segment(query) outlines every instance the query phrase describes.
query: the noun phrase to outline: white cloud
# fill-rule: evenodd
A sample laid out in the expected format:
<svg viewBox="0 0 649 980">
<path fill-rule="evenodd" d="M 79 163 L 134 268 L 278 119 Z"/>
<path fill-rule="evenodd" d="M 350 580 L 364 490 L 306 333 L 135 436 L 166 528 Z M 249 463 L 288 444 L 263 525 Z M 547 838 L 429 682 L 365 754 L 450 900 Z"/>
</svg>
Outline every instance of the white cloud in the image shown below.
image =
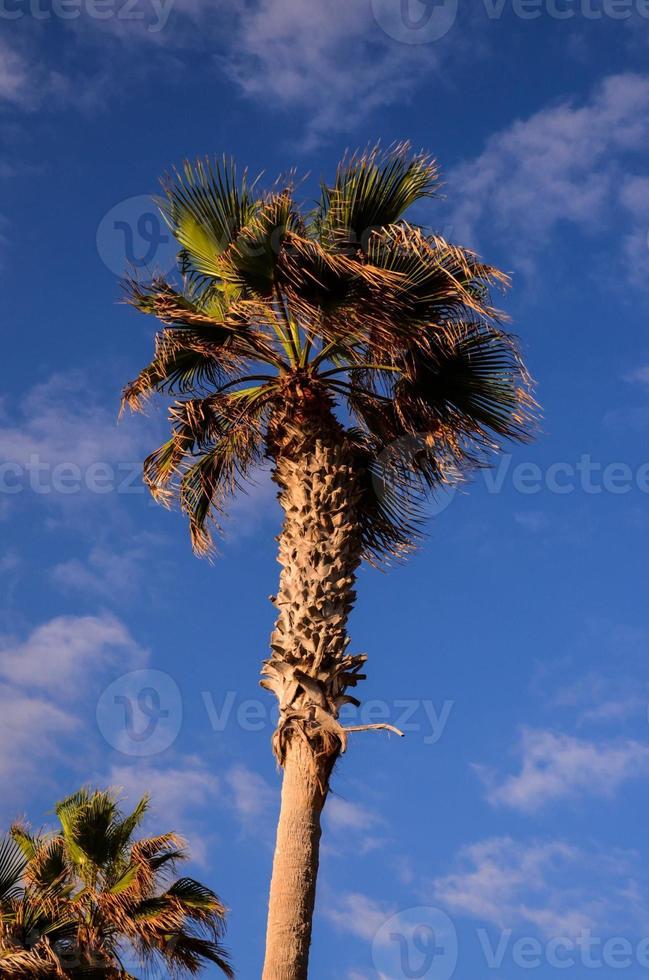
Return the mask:
<svg viewBox="0 0 649 980">
<path fill-rule="evenodd" d="M 17 508 L 26 497 L 31 502 L 57 508 L 56 519 L 75 526 L 89 526 L 84 514 L 79 521 L 79 507 L 101 506 L 103 538 L 107 538 L 105 521 L 119 512 L 116 505 L 112 512 L 107 505 L 135 495 L 147 498 L 148 493 L 141 480 L 142 460 L 168 436 L 168 425 L 162 413 L 118 418 L 118 390 L 111 406 L 101 401 L 88 378 L 80 372 L 56 373 L 43 383 L 33 387 L 19 403 L 8 408 L 0 401 L 0 503 Z M 107 596 L 122 593 L 143 578 L 143 566 L 150 560 L 152 546 L 161 544 L 161 540 L 149 534 L 132 535 L 129 543 L 117 552 L 108 540 L 100 540 L 95 526 L 93 547 L 85 560 L 74 558 L 59 562 L 49 573 L 60 587 Z M 238 542 L 257 532 L 265 520 L 278 518 L 277 488 L 271 480 L 269 470 L 260 468 L 245 492 L 238 492 L 228 505 L 230 519 L 224 522 L 225 542 Z"/>
<path fill-rule="evenodd" d="M 537 533 L 545 529 L 549 523 L 547 515 L 542 511 L 523 511 L 514 513 L 514 520 L 520 526 L 533 533 Z"/>
<path fill-rule="evenodd" d="M 42 55 L 30 49 L 18 49 L 15 36 L 13 46 L 0 39 L 0 105 L 14 110 L 31 111 L 38 109 L 46 102 L 49 109 L 70 106 L 83 110 L 96 108 L 101 102 L 105 89 L 105 76 L 68 76 L 57 70 L 50 69 L 44 63 Z M 4 164 L 7 175 L 14 172 L 10 164 Z"/>
<path fill-rule="evenodd" d="M 378 815 L 362 805 L 354 802 L 348 801 L 334 794 L 328 800 L 325 811 L 326 818 L 333 831 L 369 831 L 381 822 Z"/>
<path fill-rule="evenodd" d="M 20 55 L 4 41 L 0 41 L 0 101 L 19 105 L 23 104 L 28 100 L 31 87 L 29 67 L 25 59 Z"/>
<path fill-rule="evenodd" d="M 140 417 L 118 425 L 116 398 L 114 406 L 107 407 L 99 401 L 91 383 L 80 373 L 70 372 L 52 375 L 46 382 L 34 386 L 19 403 L 12 404 L 10 412 L 0 401 L 0 445 L 2 460 L 0 471 L 0 494 L 13 505 L 20 503 L 24 495 L 29 495 L 30 501 L 67 508 L 68 512 L 76 513 L 80 503 L 96 502 L 106 512 L 106 503 L 111 494 L 145 493 L 140 481 L 141 461 L 156 443 L 157 432 Z"/>
<path fill-rule="evenodd" d="M 394 913 L 395 908 L 387 903 L 378 901 L 366 895 L 356 892 L 334 895 L 331 900 L 325 899 L 322 909 L 322 913 L 326 919 L 342 932 L 349 934 L 366 941 L 371 941 L 379 929 L 388 917 Z"/>
<path fill-rule="evenodd" d="M 485 235 L 516 246 L 516 261 L 523 267 L 566 221 L 586 232 L 606 232 L 608 250 L 612 232 L 619 235 L 619 252 L 633 253 L 633 262 L 625 273 L 638 282 L 644 273 L 637 263 L 646 258 L 649 208 L 649 177 L 633 174 L 627 158 L 645 149 L 649 135 L 649 77 L 630 73 L 606 77 L 584 104 L 566 100 L 516 122 L 491 137 L 479 157 L 462 163 L 448 174 L 447 194 L 454 204 L 450 218 L 454 238 L 479 243 Z M 627 215 L 620 230 L 619 217 L 626 208 Z"/>
<path fill-rule="evenodd" d="M 79 693 L 81 687 L 90 677 L 114 663 L 134 664 L 145 659 L 145 655 L 135 642 L 126 627 L 113 616 L 105 614 L 101 616 L 64 616 L 53 619 L 33 630 L 26 640 L 21 641 L 8 637 L 0 637 L 0 677 L 13 684 L 23 686 L 30 690 L 39 689 L 67 700 Z"/>
<path fill-rule="evenodd" d="M 5 803 L 13 807 L 46 785 L 59 792 L 60 773 L 55 774 L 54 764 L 75 772 L 80 782 L 87 777 L 87 771 L 81 771 L 94 747 L 89 732 L 83 730 L 86 706 L 94 709 L 94 699 L 87 695 L 93 684 L 112 663 L 131 664 L 144 661 L 146 655 L 136 644 L 125 627 L 111 615 L 78 617 L 58 617 L 34 629 L 25 640 L 0 636 L 0 778 L 5 786 L 11 785 L 12 793 Z M 84 731 L 84 753 L 78 751 L 82 731 Z M 4 814 L 10 819 L 16 816 L 15 810 Z"/>
<path fill-rule="evenodd" d="M 205 865 L 211 832 L 205 830 L 205 814 L 213 811 L 221 796 L 221 782 L 202 760 L 194 756 L 183 756 L 175 759 L 173 763 L 137 760 L 113 765 L 100 782 L 121 790 L 126 801 L 133 807 L 145 791 L 151 795 L 151 806 L 148 821 L 159 832 L 174 831 L 187 839 L 190 846 L 192 860 Z"/>
<path fill-rule="evenodd" d="M 305 135 L 304 148 L 313 148 L 331 134 L 353 130 L 376 109 L 410 99 L 423 74 L 438 70 L 442 52 L 440 46 L 402 44 L 387 35 L 375 20 L 370 2 L 328 1 L 312 5 L 299 0 L 253 0 L 243 5 L 226 0 L 134 0 L 123 13 L 100 19 L 83 15 L 72 26 L 77 39 L 92 46 L 100 38 L 103 49 L 109 40 L 125 45 L 146 43 L 149 47 L 147 65 L 129 65 L 129 78 L 136 71 L 149 71 L 173 50 L 183 54 L 199 51 L 204 62 L 210 61 L 246 95 L 281 118 L 283 109 L 302 111 Z"/>
<path fill-rule="evenodd" d="M 142 533 L 129 538 L 129 543 L 118 550 L 106 545 L 97 545 L 92 547 L 86 559 L 73 558 L 56 564 L 49 573 L 55 585 L 65 591 L 98 595 L 111 600 L 134 599 L 143 587 L 151 587 L 151 566 L 155 564 L 156 572 L 160 571 L 160 562 L 153 559 L 153 551 L 160 542 L 158 538 L 150 534 Z"/>
<path fill-rule="evenodd" d="M 239 819 L 247 823 L 254 822 L 259 818 L 270 813 L 277 804 L 279 797 L 279 784 L 276 790 L 271 787 L 261 775 L 240 764 L 230 768 L 225 777 L 226 783 L 230 790 L 232 806 Z"/>
<path fill-rule="evenodd" d="M 649 387 L 649 365 L 641 365 L 626 375 L 626 380 L 644 385 Z"/>
<path fill-rule="evenodd" d="M 595 742 L 549 731 L 525 729 L 522 734 L 520 747 L 521 767 L 519 774 L 502 777 L 483 767 L 476 767 L 487 787 L 487 798 L 492 805 L 501 805 L 525 812 L 533 812 L 558 800 L 586 796 L 612 797 L 623 783 L 649 772 L 649 746 L 633 740 Z"/>
<path fill-rule="evenodd" d="M 624 698 L 603 700 L 598 704 L 590 708 L 583 710 L 577 720 L 578 727 L 590 724 L 597 724 L 619 722 L 634 717 L 646 718 L 647 708 L 647 698 L 639 695 L 631 695 Z"/>
<path fill-rule="evenodd" d="M 486 840 L 461 848 L 456 860 L 457 870 L 432 882 L 433 898 L 450 911 L 470 916 L 501 929 L 532 927 L 545 936 L 574 936 L 589 928 L 608 929 L 623 927 L 627 930 L 646 927 L 647 907 L 645 882 L 641 886 L 634 876 L 638 863 L 638 855 L 619 851 L 605 854 L 576 847 L 559 840 L 520 842 L 506 836 Z"/>
<path fill-rule="evenodd" d="M 53 700 L 18 689 L 10 684 L 0 683 L 0 777 L 4 785 L 12 787 L 11 799 L 4 802 L 15 806 L 26 790 L 33 790 L 34 786 L 52 779 L 52 767 L 63 751 L 63 742 L 79 731 L 80 723 L 74 712 L 57 706 Z M 14 812 L 7 815 L 13 819 L 18 815 Z"/>
<path fill-rule="evenodd" d="M 306 112 L 307 146 L 311 147 L 329 133 L 351 130 L 375 109 L 391 103 L 402 102 L 411 92 L 417 76 L 436 67 L 437 54 L 428 49 L 396 43 L 381 32 L 372 16 L 369 4 L 336 0 L 310 5 L 300 0 L 261 0 L 254 7 L 243 7 L 231 50 L 221 63 L 246 94 L 268 105 L 302 108 Z"/>
<path fill-rule="evenodd" d="M 646 682 L 623 672 L 618 661 L 618 668 L 612 676 L 596 671 L 592 671 L 580 676 L 575 682 L 561 685 L 553 696 L 553 702 L 558 708 L 577 709 L 576 724 L 579 728 L 591 725 L 619 722 L 635 717 L 645 722 L 649 697 Z M 640 640 L 641 646 L 646 645 L 645 641 Z M 618 646 L 618 658 L 621 651 Z"/>
<path fill-rule="evenodd" d="M 13 551 L 7 551 L 0 559 L 0 574 L 5 574 L 15 572 L 20 565 L 20 557 Z"/>
<path fill-rule="evenodd" d="M 117 400 L 112 411 L 98 402 L 89 381 L 80 372 L 54 373 L 48 380 L 33 387 L 18 406 L 12 405 L 11 411 L 0 411 L 0 438 L 3 449 L 3 459 L 28 465 L 31 456 L 37 456 L 51 466 L 60 463 L 70 463 L 85 467 L 100 460 L 110 462 L 138 459 L 138 455 L 133 446 L 134 431 L 126 432 L 127 426 L 117 424 Z"/>
<path fill-rule="evenodd" d="M 359 803 L 346 800 L 336 795 L 331 795 L 328 800 L 324 812 L 325 836 L 323 848 L 325 852 L 338 856 L 343 856 L 352 852 L 357 855 L 364 855 L 386 845 L 387 839 L 383 832 L 385 822 L 378 813 Z"/>
</svg>

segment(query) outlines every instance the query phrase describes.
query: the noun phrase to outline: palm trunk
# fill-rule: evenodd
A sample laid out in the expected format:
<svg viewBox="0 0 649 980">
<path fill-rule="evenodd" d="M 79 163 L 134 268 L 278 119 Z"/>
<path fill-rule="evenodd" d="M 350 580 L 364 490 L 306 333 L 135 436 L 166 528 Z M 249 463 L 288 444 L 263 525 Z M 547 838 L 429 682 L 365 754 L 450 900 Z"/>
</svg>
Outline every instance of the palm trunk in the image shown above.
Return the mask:
<svg viewBox="0 0 649 980">
<path fill-rule="evenodd" d="M 355 598 L 353 589 L 361 548 L 356 512 L 360 492 L 351 457 L 343 446 L 316 441 L 296 459 L 279 458 L 275 476 L 286 518 L 279 540 L 280 588 L 274 601 L 280 613 L 271 640 L 271 655 L 264 665 L 262 684 L 277 694 L 281 714 L 273 741 L 275 753 L 284 770 L 281 805 L 270 894 L 266 953 L 263 980 L 306 980 L 319 857 L 320 817 L 328 793 L 331 770 L 346 744 L 346 734 L 337 717 L 342 704 L 355 700 L 344 693 L 364 676 L 358 673 L 366 657 L 347 654 L 347 619 Z"/>
<path fill-rule="evenodd" d="M 266 960 L 263 975 L 264 980 L 294 980 L 307 978 L 309 953 L 319 860 L 319 850 L 321 831 L 320 818 L 326 797 L 314 768 L 312 749 L 300 740 L 291 740 L 285 757 L 280 817 L 278 825 L 270 895 L 266 943 Z"/>
</svg>

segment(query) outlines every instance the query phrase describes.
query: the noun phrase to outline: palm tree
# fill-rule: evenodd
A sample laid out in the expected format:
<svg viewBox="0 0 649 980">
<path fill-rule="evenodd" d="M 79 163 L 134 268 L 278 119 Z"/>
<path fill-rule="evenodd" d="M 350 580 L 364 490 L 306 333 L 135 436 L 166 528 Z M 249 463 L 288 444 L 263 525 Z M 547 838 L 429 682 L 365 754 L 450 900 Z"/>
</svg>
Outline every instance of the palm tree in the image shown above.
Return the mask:
<svg viewBox="0 0 649 980">
<path fill-rule="evenodd" d="M 472 254 L 404 220 L 409 205 L 435 194 L 439 174 L 432 159 L 401 145 L 345 157 L 313 210 L 303 213 L 295 202 L 292 176 L 265 194 L 230 162 L 198 161 L 165 179 L 159 207 L 179 246 L 179 280 L 127 281 L 127 302 L 162 321 L 152 362 L 124 390 L 123 404 L 136 411 L 154 391 L 171 397 L 171 438 L 144 461 L 144 478 L 155 498 L 168 505 L 176 498 L 188 519 L 193 548 L 202 556 L 211 551 L 210 523 L 218 527 L 228 501 L 264 461 L 270 461 L 285 519 L 279 541 L 280 582 L 275 602 L 278 614 L 261 683 L 279 700 L 280 718 L 272 743 L 284 777 L 270 896 L 264 980 L 299 980 L 306 977 L 318 864 L 321 814 L 334 766 L 347 744 L 349 730 L 338 719 L 342 705 L 359 702 L 347 692 L 362 680 L 365 656 L 348 652 L 347 620 L 355 599 L 355 576 L 362 559 L 377 565 L 406 555 L 419 541 L 426 497 L 488 460 L 504 438 L 525 439 L 534 413 L 529 380 L 515 343 L 492 304 L 490 287 L 507 285 L 507 277 Z"/>
<path fill-rule="evenodd" d="M 0 847 L 0 975 L 12 980 L 24 977 L 78 980 L 136 980 L 121 963 L 127 953 L 134 953 L 146 970 L 164 968 L 173 976 L 195 975 L 209 962 L 216 964 L 228 978 L 234 975 L 220 941 L 224 930 L 225 909 L 215 893 L 190 877 L 171 879 L 177 863 L 188 858 L 181 839 L 173 833 L 137 840 L 133 837 L 148 808 L 148 797 L 143 797 L 130 815 L 123 815 L 112 792 L 81 790 L 57 804 L 55 810 L 60 826 L 55 832 L 33 836 L 23 825 L 15 824 Z"/>
</svg>

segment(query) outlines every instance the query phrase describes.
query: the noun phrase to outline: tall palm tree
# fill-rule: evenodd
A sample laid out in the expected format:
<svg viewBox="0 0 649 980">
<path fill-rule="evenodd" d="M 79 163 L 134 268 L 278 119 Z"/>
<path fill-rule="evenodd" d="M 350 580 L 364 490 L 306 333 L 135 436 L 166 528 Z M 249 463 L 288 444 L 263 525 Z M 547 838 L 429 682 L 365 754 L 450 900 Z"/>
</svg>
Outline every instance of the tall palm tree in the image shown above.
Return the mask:
<svg viewBox="0 0 649 980">
<path fill-rule="evenodd" d="M 34 836 L 22 825 L 16 824 L 0 847 L 0 976 L 13 980 L 24 977 L 78 980 L 138 980 L 122 965 L 126 954 L 132 953 L 152 975 L 187 976 L 197 974 L 208 963 L 215 963 L 228 978 L 234 975 L 220 941 L 224 930 L 225 909 L 216 894 L 202 884 L 186 876 L 173 880 L 174 867 L 188 856 L 180 839 L 173 833 L 137 840 L 133 837 L 149 806 L 145 795 L 130 815 L 123 815 L 112 792 L 81 790 L 55 806 L 60 827 L 52 833 Z M 160 966 L 169 972 L 158 973 Z"/>
<path fill-rule="evenodd" d="M 347 692 L 361 681 L 365 656 L 349 652 L 346 624 L 355 599 L 355 576 L 363 558 L 376 565 L 403 556 L 418 543 L 426 497 L 486 461 L 505 438 L 525 439 L 533 412 L 530 383 L 515 343 L 492 304 L 490 287 L 507 285 L 507 277 L 464 248 L 457 247 L 403 219 L 406 208 L 436 191 L 439 173 L 432 159 L 403 145 L 346 156 L 314 208 L 305 213 L 296 204 L 292 177 L 264 193 L 229 161 L 188 163 L 164 181 L 160 209 L 179 246 L 179 280 L 128 281 L 127 301 L 161 321 L 152 362 L 124 390 L 124 404 L 135 410 L 155 391 L 171 396 L 171 438 L 144 461 L 144 478 L 155 498 L 168 505 L 176 498 L 187 517 L 194 550 L 203 556 L 211 550 L 210 524 L 218 526 L 229 498 L 268 459 L 285 517 L 279 541 L 280 582 L 275 602 L 278 614 L 261 682 L 279 700 L 280 718 L 273 740 L 275 755 L 285 772 L 270 895 L 264 980 L 299 980 L 306 977 L 318 863 L 321 815 L 334 765 L 346 746 L 349 732 L 338 719 L 342 705 L 359 702 Z"/>
</svg>

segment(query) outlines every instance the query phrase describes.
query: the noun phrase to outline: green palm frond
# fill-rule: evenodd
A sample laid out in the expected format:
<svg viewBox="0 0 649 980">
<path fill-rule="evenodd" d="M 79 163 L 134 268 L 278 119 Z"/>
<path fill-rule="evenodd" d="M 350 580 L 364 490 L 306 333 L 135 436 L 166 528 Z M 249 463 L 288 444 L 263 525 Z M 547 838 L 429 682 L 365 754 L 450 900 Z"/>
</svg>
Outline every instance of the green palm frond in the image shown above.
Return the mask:
<svg viewBox="0 0 649 980">
<path fill-rule="evenodd" d="M 28 857 L 25 850 L 15 838 L 5 836 L 0 842 L 0 902 L 17 896 L 19 889 L 19 884 L 23 875 Z"/>
<path fill-rule="evenodd" d="M 302 219 L 295 207 L 291 191 L 289 189 L 271 195 L 260 203 L 253 218 L 240 232 L 222 257 L 220 268 L 220 279 L 237 290 L 238 295 L 270 296 L 275 286 L 277 265 L 283 250 L 283 246 L 289 235 L 304 235 L 305 231 Z"/>
<path fill-rule="evenodd" d="M 166 891 L 165 895 L 179 901 L 185 907 L 196 913 L 217 913 L 222 916 L 225 911 L 223 904 L 213 891 L 194 879 L 187 877 L 183 877 L 174 882 L 172 886 Z"/>
<path fill-rule="evenodd" d="M 26 880 L 40 892 L 62 889 L 66 884 L 69 868 L 65 853 L 65 845 L 63 839 L 58 835 L 32 837 L 21 827 L 14 826 L 11 830 L 12 837 L 19 843 L 27 857 L 28 861 L 25 873 Z"/>
<path fill-rule="evenodd" d="M 219 257 L 254 216 L 258 204 L 253 195 L 254 183 L 250 183 L 246 172 L 239 179 L 235 163 L 224 157 L 222 161 L 197 160 L 195 164 L 185 163 L 182 172 L 176 172 L 163 181 L 165 197 L 157 203 L 170 229 L 182 247 L 185 269 L 205 277 L 221 278 Z"/>
<path fill-rule="evenodd" d="M 432 196 L 438 184 L 438 171 L 435 161 L 426 154 L 412 154 L 408 143 L 401 143 L 382 151 L 379 145 L 362 153 L 354 153 L 344 158 L 339 166 L 333 186 L 323 185 L 321 206 L 315 218 L 315 227 L 322 242 L 329 248 L 365 248 L 372 230 L 394 224 L 412 204 L 423 198 Z"/>
<path fill-rule="evenodd" d="M 208 963 L 217 963 L 228 977 L 233 975 L 227 956 L 220 943 L 225 929 L 225 908 L 215 892 L 187 876 L 168 882 L 177 862 L 187 859 L 182 840 L 173 832 L 134 841 L 133 837 L 148 810 L 148 797 L 143 797 L 131 813 L 123 814 L 115 793 L 85 787 L 59 802 L 55 808 L 61 832 L 35 836 L 18 824 L 0 847 L 0 976 L 21 978 L 29 976 L 78 980 L 124 980 L 131 975 L 123 970 L 120 958 L 125 948 L 137 953 L 144 967 L 155 961 L 167 966 L 174 977 L 196 974 Z M 176 937 L 181 941 L 180 953 L 174 953 Z"/>
<path fill-rule="evenodd" d="M 219 516 L 223 515 L 226 501 L 245 485 L 254 470 L 263 460 L 264 450 L 263 429 L 253 414 L 238 421 L 234 419 L 228 420 L 213 446 L 185 469 L 180 484 L 179 496 L 182 510 L 189 517 L 191 538 L 194 549 L 200 554 L 209 554 L 212 548 L 212 538 L 207 526 L 210 519 L 218 527 Z"/>
<path fill-rule="evenodd" d="M 227 978 L 234 978 L 235 974 L 230 963 L 227 952 L 219 942 L 213 939 L 194 935 L 187 932 L 180 932 L 168 936 L 166 962 L 173 969 L 181 968 L 192 974 L 200 973 L 206 962 L 214 963 Z"/>
</svg>

